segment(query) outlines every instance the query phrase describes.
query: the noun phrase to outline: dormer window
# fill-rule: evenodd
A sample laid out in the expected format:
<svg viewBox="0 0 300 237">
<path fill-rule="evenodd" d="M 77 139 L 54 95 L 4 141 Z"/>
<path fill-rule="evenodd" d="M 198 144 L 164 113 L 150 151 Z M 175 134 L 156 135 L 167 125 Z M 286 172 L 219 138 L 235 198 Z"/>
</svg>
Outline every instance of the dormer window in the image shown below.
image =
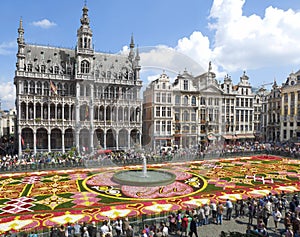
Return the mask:
<svg viewBox="0 0 300 237">
<path fill-rule="evenodd" d="M 71 75 L 72 70 L 70 66 L 68 66 L 67 69 L 67 75 Z"/>
<path fill-rule="evenodd" d="M 60 67 L 56 66 L 54 68 L 54 74 L 59 74 L 59 68 Z"/>
<path fill-rule="evenodd" d="M 188 90 L 188 80 L 184 80 L 184 84 L 183 86 L 184 88 L 182 89 L 187 90 Z"/>
<path fill-rule="evenodd" d="M 83 60 L 81 63 L 81 73 L 89 73 L 90 64 L 89 63 L 87 60 Z"/>
<path fill-rule="evenodd" d="M 28 64 L 27 69 L 28 72 L 32 72 L 32 64 Z"/>
</svg>

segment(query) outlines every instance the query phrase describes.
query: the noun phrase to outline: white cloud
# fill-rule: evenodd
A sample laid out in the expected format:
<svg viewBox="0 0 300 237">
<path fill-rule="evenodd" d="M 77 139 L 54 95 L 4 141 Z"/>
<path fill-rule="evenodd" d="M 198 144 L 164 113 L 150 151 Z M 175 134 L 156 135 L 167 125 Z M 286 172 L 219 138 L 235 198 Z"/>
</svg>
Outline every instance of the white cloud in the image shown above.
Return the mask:
<svg viewBox="0 0 300 237">
<path fill-rule="evenodd" d="M 15 54 L 17 46 L 17 45 L 16 41 L 12 41 L 10 42 L 4 42 L 0 44 L 0 55 L 4 55 Z"/>
<path fill-rule="evenodd" d="M 179 50 L 168 47 L 164 45 L 161 45 L 153 47 L 141 47 L 140 50 L 141 64 L 143 70 L 154 70 L 162 72 L 165 71 L 170 73 L 177 74 L 186 70 L 196 75 L 204 71 L 203 67 L 196 61 L 184 52 L 180 52 Z"/>
<path fill-rule="evenodd" d="M 187 55 L 192 58 L 204 68 L 206 68 L 208 64 L 212 57 L 212 52 L 210 48 L 210 42 L 207 36 L 205 36 L 200 32 L 195 31 L 191 34 L 189 38 L 186 37 L 179 40 L 176 49 L 177 51 Z"/>
<path fill-rule="evenodd" d="M 50 28 L 57 25 L 55 24 L 57 23 L 52 22 L 47 19 L 43 19 L 43 20 L 33 22 L 32 25 L 46 29 Z"/>
<path fill-rule="evenodd" d="M 8 109 L 15 108 L 15 94 L 16 96 L 15 88 L 14 84 L 11 82 L 3 82 L 1 83 L 0 84 L 0 93 L 1 109 Z M 3 81 L 2 79 L 1 81 Z"/>
<path fill-rule="evenodd" d="M 207 70 L 209 61 L 212 61 L 212 68 L 219 79 L 226 74 L 245 70 L 260 69 L 277 66 L 285 66 L 298 67 L 300 63 L 300 23 L 300 12 L 290 9 L 285 11 L 271 6 L 267 7 L 262 17 L 255 14 L 247 16 L 243 13 L 243 8 L 246 0 L 214 0 L 210 13 L 208 26 L 213 34 L 212 37 L 205 36 L 201 31 L 194 31 L 190 36 L 179 39 L 176 47 L 172 48 L 163 45 L 151 47 L 144 47 L 140 49 L 142 71 L 156 70 L 156 74 L 165 70 L 166 72 L 177 73 L 181 72 L 185 69 L 195 75 Z M 123 52 L 128 53 L 128 47 L 123 47 Z"/>
<path fill-rule="evenodd" d="M 290 9 L 286 11 L 271 6 L 266 9 L 263 18 L 254 14 L 249 16 L 243 15 L 243 7 L 246 0 L 215 0 L 210 12 L 210 19 L 213 21 L 209 26 L 215 33 L 213 49 L 213 57 L 215 62 L 226 70 L 233 71 L 247 69 L 257 69 L 272 66 L 295 64 L 300 64 L 300 47 L 299 43 L 300 39 L 300 25 L 296 23 L 300 21 L 300 13 Z"/>
</svg>

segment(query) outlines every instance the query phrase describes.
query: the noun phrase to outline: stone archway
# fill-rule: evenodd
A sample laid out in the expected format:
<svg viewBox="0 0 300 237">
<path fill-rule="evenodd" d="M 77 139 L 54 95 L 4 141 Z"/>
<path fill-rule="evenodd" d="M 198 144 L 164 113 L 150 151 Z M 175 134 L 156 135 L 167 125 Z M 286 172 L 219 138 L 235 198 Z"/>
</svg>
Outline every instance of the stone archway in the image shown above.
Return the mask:
<svg viewBox="0 0 300 237">
<path fill-rule="evenodd" d="M 90 145 L 90 139 L 89 130 L 85 128 L 80 130 L 79 139 L 79 143 L 80 151 L 88 152 L 91 146 Z"/>
<path fill-rule="evenodd" d="M 135 129 L 133 129 L 132 131 L 131 129 L 130 136 L 130 147 L 132 148 L 140 145 L 140 134 L 139 130 Z"/>
<path fill-rule="evenodd" d="M 128 131 L 125 129 L 123 129 L 119 131 L 118 139 L 118 143 L 119 149 L 127 149 L 128 145 Z"/>
<path fill-rule="evenodd" d="M 62 133 L 60 129 L 56 128 L 55 128 L 51 130 L 51 150 L 61 150 L 62 148 Z"/>
<path fill-rule="evenodd" d="M 22 137 L 22 143 L 23 149 L 33 149 L 33 130 L 30 128 L 23 128 L 22 131 L 21 135 Z"/>
<path fill-rule="evenodd" d="M 65 130 L 64 138 L 65 148 L 67 149 L 71 149 L 69 148 L 75 147 L 74 137 L 75 131 L 72 129 L 70 128 Z"/>
<path fill-rule="evenodd" d="M 101 148 L 101 150 L 104 146 L 104 131 L 101 129 L 99 128 L 95 130 L 94 135 L 94 148 L 98 148 L 96 149 Z"/>
<path fill-rule="evenodd" d="M 38 130 L 37 128 L 36 137 L 39 139 L 36 139 L 36 145 L 37 149 L 48 149 L 48 131 L 44 128 L 39 128 Z"/>
<path fill-rule="evenodd" d="M 116 139 L 115 141 L 116 136 L 115 136 L 116 134 L 115 130 L 111 129 L 109 129 L 106 134 L 106 147 L 112 149 L 114 149 L 116 146 Z"/>
</svg>

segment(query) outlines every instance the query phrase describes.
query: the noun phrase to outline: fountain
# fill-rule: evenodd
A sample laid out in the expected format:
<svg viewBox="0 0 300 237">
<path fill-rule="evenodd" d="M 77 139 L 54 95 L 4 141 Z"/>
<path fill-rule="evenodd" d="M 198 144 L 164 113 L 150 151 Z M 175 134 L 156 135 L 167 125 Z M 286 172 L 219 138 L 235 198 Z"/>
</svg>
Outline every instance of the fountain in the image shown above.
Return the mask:
<svg viewBox="0 0 300 237">
<path fill-rule="evenodd" d="M 142 153 L 143 163 L 143 177 L 148 177 L 147 174 L 147 162 L 146 158 Z"/>
<path fill-rule="evenodd" d="M 133 186 L 142 186 L 147 187 L 152 186 L 150 187 L 157 186 L 164 186 L 174 182 L 176 178 L 176 175 L 172 173 L 165 171 L 166 170 L 147 169 L 147 161 L 146 157 L 142 154 L 143 162 L 142 170 L 139 169 L 129 170 L 120 171 L 114 174 L 112 178 L 113 181 L 119 184 Z"/>
</svg>

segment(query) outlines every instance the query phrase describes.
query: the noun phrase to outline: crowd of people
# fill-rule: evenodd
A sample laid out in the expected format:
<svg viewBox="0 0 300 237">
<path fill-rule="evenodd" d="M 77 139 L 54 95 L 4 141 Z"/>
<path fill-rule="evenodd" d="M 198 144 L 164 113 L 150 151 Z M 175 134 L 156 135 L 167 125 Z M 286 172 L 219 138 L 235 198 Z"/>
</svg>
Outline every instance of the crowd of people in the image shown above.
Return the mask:
<svg viewBox="0 0 300 237">
<path fill-rule="evenodd" d="M 99 153 L 98 151 L 88 154 L 79 154 L 76 150 L 71 152 L 67 152 L 63 154 L 60 152 L 39 152 L 35 154 L 31 153 L 25 153 L 21 156 L 15 155 L 5 155 L 0 158 L 0 171 L 18 171 L 40 169 L 53 169 L 71 167 L 102 166 L 109 165 L 112 163 L 119 165 L 141 164 L 144 155 L 146 158 L 148 163 L 167 162 L 173 160 L 174 158 L 186 160 L 196 160 L 208 158 L 212 158 L 232 156 L 235 154 L 242 154 L 268 153 L 278 155 L 284 155 L 296 158 L 300 158 L 300 143 L 269 143 L 247 142 L 233 142 L 227 143 L 214 141 L 215 142 L 188 149 L 177 149 L 162 151 L 163 150 L 153 151 L 140 151 L 130 150 L 126 151 L 122 150 L 113 151 L 109 150 L 104 153 Z"/>
<path fill-rule="evenodd" d="M 142 227 L 137 233 L 135 226 L 126 218 L 118 218 L 115 220 L 106 220 L 101 223 L 95 223 L 94 221 L 89 224 L 85 223 L 79 223 L 69 224 L 51 228 L 50 237 L 131 237 L 135 236 L 146 237 L 166 237 L 175 235 L 181 237 L 199 237 L 205 230 L 205 226 L 210 225 L 220 225 L 220 233 L 222 229 L 221 225 L 233 218 L 246 220 L 247 226 L 245 233 L 251 236 L 260 236 L 265 237 L 270 236 L 270 230 L 278 234 L 276 236 L 295 237 L 300 237 L 300 200 L 298 194 L 287 194 L 283 192 L 280 194 L 270 194 L 264 197 L 258 198 L 249 198 L 246 200 L 238 200 L 236 203 L 228 199 L 224 202 L 218 202 L 212 201 L 197 208 L 190 208 L 170 213 L 161 221 L 145 222 Z M 270 226 L 275 226 L 275 228 L 270 228 Z"/>
</svg>

